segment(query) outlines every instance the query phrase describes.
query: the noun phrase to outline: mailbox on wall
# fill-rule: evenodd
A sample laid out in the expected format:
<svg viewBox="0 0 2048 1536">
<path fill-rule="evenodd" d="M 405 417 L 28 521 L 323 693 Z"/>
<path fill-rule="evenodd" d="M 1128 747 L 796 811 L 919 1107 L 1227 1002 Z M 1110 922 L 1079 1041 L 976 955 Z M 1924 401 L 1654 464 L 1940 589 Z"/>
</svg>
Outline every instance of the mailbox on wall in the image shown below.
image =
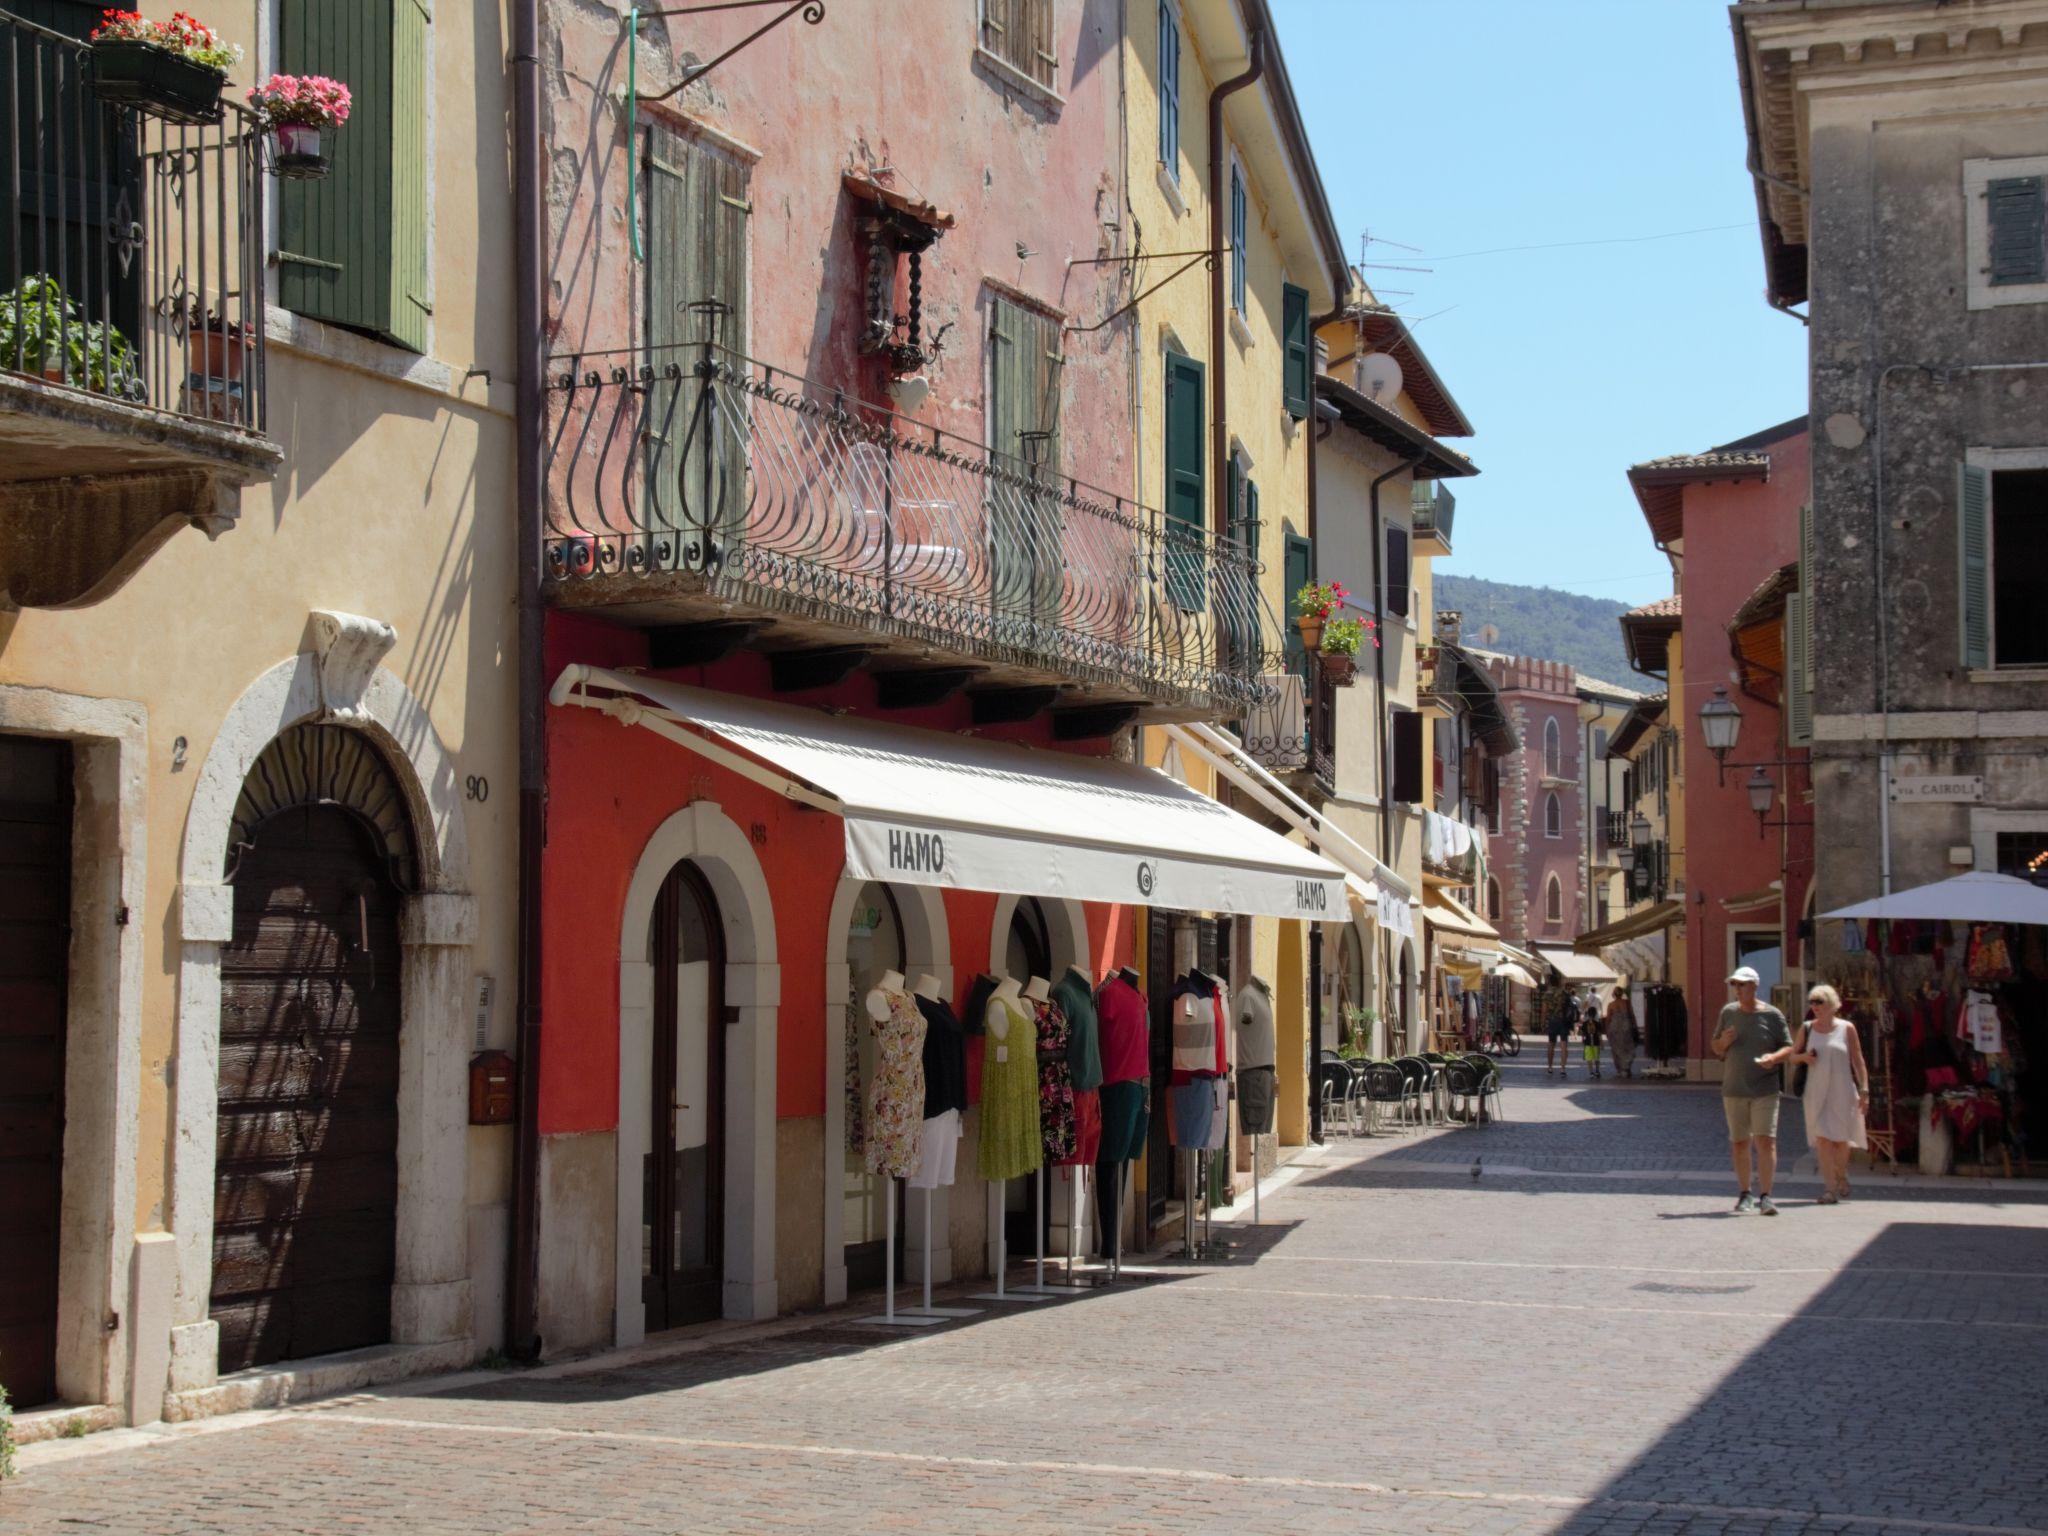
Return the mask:
<svg viewBox="0 0 2048 1536">
<path fill-rule="evenodd" d="M 510 1124 L 514 1118 L 516 1069 L 512 1058 L 505 1051 L 487 1050 L 474 1055 L 470 1063 L 469 1124 L 474 1125 Z"/>
</svg>

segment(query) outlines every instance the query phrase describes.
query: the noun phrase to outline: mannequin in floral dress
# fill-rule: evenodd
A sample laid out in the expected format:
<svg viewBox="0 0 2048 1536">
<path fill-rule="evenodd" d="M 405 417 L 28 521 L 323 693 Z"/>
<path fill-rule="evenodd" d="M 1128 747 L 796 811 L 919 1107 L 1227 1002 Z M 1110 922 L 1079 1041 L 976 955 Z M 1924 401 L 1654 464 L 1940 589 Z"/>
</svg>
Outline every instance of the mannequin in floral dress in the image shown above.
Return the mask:
<svg viewBox="0 0 2048 1536">
<path fill-rule="evenodd" d="M 866 1167 L 869 1173 L 906 1178 L 917 1172 L 921 1162 L 925 1091 L 923 1056 L 926 1022 L 913 995 L 903 988 L 904 977 L 891 970 L 867 999 L 868 1012 L 874 1024 L 875 1062 L 867 1100 Z"/>
<path fill-rule="evenodd" d="M 1055 1165 L 1071 1160 L 1076 1150 L 1075 1098 L 1070 1057 L 1071 1029 L 1065 1010 L 1046 990 L 1048 984 L 1041 978 L 1033 978 L 1027 993 L 1035 1010 L 1041 1140 L 1045 1163 Z"/>
</svg>

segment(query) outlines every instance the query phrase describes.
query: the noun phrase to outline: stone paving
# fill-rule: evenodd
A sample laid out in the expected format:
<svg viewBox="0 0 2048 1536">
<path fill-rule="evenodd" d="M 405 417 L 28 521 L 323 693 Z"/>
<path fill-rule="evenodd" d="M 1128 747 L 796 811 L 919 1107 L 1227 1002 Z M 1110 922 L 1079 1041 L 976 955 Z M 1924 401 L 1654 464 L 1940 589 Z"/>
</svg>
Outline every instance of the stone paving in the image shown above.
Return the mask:
<svg viewBox="0 0 2048 1536">
<path fill-rule="evenodd" d="M 1334 1141 L 1285 1171 L 1263 1202 L 1264 1227 L 1230 1224 L 1231 1263 L 1147 1266 L 1154 1279 L 905 1335 L 860 1325 L 873 1306 L 656 1345 L 617 1359 L 459 1378 L 195 1425 L 29 1447 L 20 1479 L 0 1489 L 0 1531 L 477 1533 L 952 1530 L 1711 1533 L 2048 1533 L 2048 1188 L 1988 1183 L 1905 1185 L 1865 1176 L 1852 1205 L 1815 1207 L 1811 1180 L 1782 1179 L 1783 1215 L 1737 1219 L 1712 1089 L 1543 1078 L 1539 1064 L 1509 1067 L 1509 1124 Z"/>
</svg>

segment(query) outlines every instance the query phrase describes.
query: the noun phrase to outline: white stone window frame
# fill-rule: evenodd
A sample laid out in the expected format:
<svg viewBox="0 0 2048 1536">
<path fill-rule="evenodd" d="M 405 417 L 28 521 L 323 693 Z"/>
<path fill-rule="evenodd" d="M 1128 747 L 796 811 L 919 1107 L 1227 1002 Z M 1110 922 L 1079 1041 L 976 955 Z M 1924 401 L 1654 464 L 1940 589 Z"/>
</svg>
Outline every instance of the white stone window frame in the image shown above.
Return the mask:
<svg viewBox="0 0 2048 1536">
<path fill-rule="evenodd" d="M 2016 177 L 2048 176 L 2048 155 L 1964 160 L 1962 185 L 1966 236 L 1967 309 L 1974 311 L 2015 305 L 2048 303 L 2048 282 L 1993 286 L 1988 270 L 1990 238 L 1988 208 L 1988 185 L 1993 181 Z"/>
<path fill-rule="evenodd" d="M 2000 832 L 2048 832 L 2048 808 L 1994 808 L 1971 807 L 1969 814 L 1970 839 L 1974 870 L 1997 872 L 1997 839 Z"/>
</svg>

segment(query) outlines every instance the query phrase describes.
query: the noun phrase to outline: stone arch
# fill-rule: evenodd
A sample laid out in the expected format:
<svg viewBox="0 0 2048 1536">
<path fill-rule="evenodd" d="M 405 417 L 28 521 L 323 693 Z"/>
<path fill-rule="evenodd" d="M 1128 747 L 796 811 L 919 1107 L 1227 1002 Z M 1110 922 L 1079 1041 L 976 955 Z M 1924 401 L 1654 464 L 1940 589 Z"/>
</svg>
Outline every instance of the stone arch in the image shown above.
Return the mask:
<svg viewBox="0 0 2048 1536">
<path fill-rule="evenodd" d="M 822 1249 L 824 1305 L 834 1305 L 846 1300 L 848 1282 L 844 1254 L 844 1204 L 837 1196 L 843 1174 L 843 1151 L 845 1139 L 846 1019 L 842 1003 L 851 985 L 846 943 L 856 898 L 866 881 L 842 873 L 828 920 L 825 950 L 825 1114 L 822 1159 L 825 1192 Z M 920 973 L 936 976 L 943 996 L 952 997 L 954 980 L 948 918 L 941 892 L 935 887 L 880 881 L 895 894 L 903 927 L 908 981 L 914 985 Z M 945 1232 L 947 1189 L 932 1191 L 932 1219 L 935 1232 Z M 937 1244 L 933 1254 L 935 1279 L 950 1279 L 950 1244 Z M 905 1209 L 904 1237 L 909 1238 L 913 1211 Z M 922 1240 L 922 1206 L 915 1212 Z"/>
<path fill-rule="evenodd" d="M 316 612 L 309 623 L 306 649 L 259 675 L 224 715 L 194 785 L 180 858 L 180 964 L 170 1203 L 176 1277 L 169 1381 L 172 1394 L 209 1389 L 217 1383 L 218 1333 L 208 1314 L 212 1261 L 221 997 L 220 954 L 233 933 L 234 891 L 225 878 L 236 811 L 249 772 L 274 739 L 300 723 L 322 722 L 361 731 L 374 743 L 407 805 L 418 888 L 403 905 L 396 1275 L 392 1304 L 392 1343 L 416 1348 L 406 1369 L 425 1371 L 465 1363 L 473 1353 L 466 1219 L 466 1063 L 469 1047 L 467 992 L 477 925 L 474 897 L 467 891 L 467 835 L 453 763 L 426 709 L 398 676 L 377 664 L 396 638 L 389 626 L 354 616 Z M 278 1400 L 291 1389 L 286 1371 L 265 1373 Z"/>
<path fill-rule="evenodd" d="M 655 899 L 673 866 L 688 859 L 703 874 L 716 899 L 725 942 L 725 1005 L 738 1016 L 727 1025 L 725 1148 L 724 1315 L 729 1318 L 762 1319 L 776 1313 L 775 1243 L 777 1030 L 780 974 L 772 894 L 746 832 L 713 801 L 697 801 L 671 814 L 649 838 L 635 867 L 620 916 L 619 1121 L 616 1146 L 614 1331 L 617 1344 L 635 1344 L 646 1336 L 640 1287 L 641 1160 L 651 1144 L 650 1108 L 636 1078 L 650 1051 L 655 996 L 649 942 Z"/>
<path fill-rule="evenodd" d="M 1047 920 L 1054 974 L 1046 979 L 1056 981 L 1068 965 L 1078 965 L 1087 971 L 1091 965 L 1086 915 L 1080 903 L 1064 898 L 1041 896 L 1036 899 Z M 1006 964 L 1009 935 L 1013 917 L 1022 898 L 1015 894 L 1005 894 L 998 900 L 992 916 L 989 955 L 989 974 L 1001 975 Z M 1029 978 L 1014 978 L 1021 983 Z"/>
</svg>

